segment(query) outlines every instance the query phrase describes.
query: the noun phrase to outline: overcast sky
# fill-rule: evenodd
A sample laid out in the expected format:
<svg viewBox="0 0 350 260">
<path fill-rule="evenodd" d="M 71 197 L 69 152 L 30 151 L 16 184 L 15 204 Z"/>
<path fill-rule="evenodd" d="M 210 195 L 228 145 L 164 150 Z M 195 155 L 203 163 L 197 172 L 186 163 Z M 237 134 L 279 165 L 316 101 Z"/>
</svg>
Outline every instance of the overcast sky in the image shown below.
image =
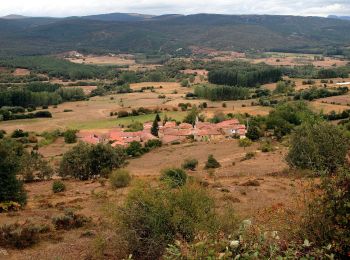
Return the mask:
<svg viewBox="0 0 350 260">
<path fill-rule="evenodd" d="M 54 16 L 58 17 L 73 16 L 118 12 L 128 12 L 148 14 L 166 14 L 173 13 L 182 14 L 205 13 L 236 14 L 282 14 L 311 16 L 326 16 L 330 14 L 343 15 L 350 15 L 350 0 L 191 0 L 92 0 L 10 0 L 0 0 L 0 16 L 11 14 L 18 14 L 30 16 Z"/>
</svg>

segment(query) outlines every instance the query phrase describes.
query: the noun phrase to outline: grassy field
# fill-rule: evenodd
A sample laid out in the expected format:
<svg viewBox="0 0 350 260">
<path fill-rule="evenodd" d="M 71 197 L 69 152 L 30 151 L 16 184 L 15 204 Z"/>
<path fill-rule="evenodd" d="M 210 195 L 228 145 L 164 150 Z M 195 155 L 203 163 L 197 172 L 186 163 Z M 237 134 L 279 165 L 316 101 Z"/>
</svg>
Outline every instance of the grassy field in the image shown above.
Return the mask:
<svg viewBox="0 0 350 260">
<path fill-rule="evenodd" d="M 153 114 L 149 114 L 136 116 L 133 116 L 121 118 L 110 118 L 98 120 L 89 121 L 80 123 L 72 123 L 67 127 L 74 129 L 84 130 L 89 129 L 97 129 L 112 128 L 118 126 L 125 126 L 129 125 L 134 122 L 138 122 L 142 123 L 150 121 L 153 121 L 156 115 L 154 112 Z M 170 118 L 174 119 L 178 121 L 182 121 L 186 114 L 186 112 L 180 112 L 171 111 L 167 112 L 163 112 L 159 114 L 163 119 L 166 114 L 168 118 Z"/>
</svg>

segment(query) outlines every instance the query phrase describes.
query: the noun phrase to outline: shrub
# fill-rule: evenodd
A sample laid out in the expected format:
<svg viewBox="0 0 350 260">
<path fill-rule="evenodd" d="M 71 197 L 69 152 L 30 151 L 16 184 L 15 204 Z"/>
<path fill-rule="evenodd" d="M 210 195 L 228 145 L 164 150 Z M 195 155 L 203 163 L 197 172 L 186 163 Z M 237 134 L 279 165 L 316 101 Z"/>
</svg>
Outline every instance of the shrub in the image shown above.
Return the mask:
<svg viewBox="0 0 350 260">
<path fill-rule="evenodd" d="M 135 188 L 129 193 L 125 203 L 117 215 L 118 219 L 119 227 L 117 231 L 127 240 L 130 251 L 135 259 L 159 259 L 167 245 L 173 243 L 176 236 L 190 242 L 200 231 L 212 230 L 216 225 L 213 199 L 212 201 L 205 189 L 198 186 L 190 185 L 186 185 L 176 190 L 166 188 L 161 189 L 143 185 Z"/>
<path fill-rule="evenodd" d="M 250 139 L 246 138 L 241 138 L 243 139 L 239 139 L 239 146 L 242 147 L 248 147 L 252 145 L 252 141 Z"/>
<path fill-rule="evenodd" d="M 205 169 L 212 169 L 221 167 L 220 163 L 215 159 L 213 155 L 209 155 L 205 166 Z"/>
<path fill-rule="evenodd" d="M 34 117 L 39 118 L 52 118 L 52 114 L 48 111 L 39 111 L 35 113 L 34 116 Z"/>
<path fill-rule="evenodd" d="M 16 131 L 15 129 L 11 135 L 12 139 L 13 138 L 28 137 L 29 133 L 27 132 L 25 132 L 21 129 L 16 129 Z"/>
<path fill-rule="evenodd" d="M 331 244 L 333 249 L 337 255 L 336 259 L 344 259 L 349 256 L 350 248 L 349 218 L 350 200 L 350 170 L 345 168 L 340 170 L 332 176 L 323 176 L 320 187 L 322 192 L 316 196 L 315 200 L 310 203 L 309 209 L 306 213 L 303 223 L 302 229 L 305 232 L 301 235 L 311 238 L 319 247 Z"/>
<path fill-rule="evenodd" d="M 145 152 L 143 148 L 141 143 L 136 141 L 134 141 L 129 144 L 129 145 L 125 150 L 128 155 L 133 157 L 137 157 L 141 156 Z"/>
<path fill-rule="evenodd" d="M 4 202 L 0 203 L 0 213 L 5 212 L 11 211 L 15 211 L 19 210 L 21 206 L 20 204 L 16 202 L 11 201 L 9 202 Z"/>
<path fill-rule="evenodd" d="M 255 157 L 256 155 L 256 153 L 254 152 L 247 152 L 242 160 L 242 161 L 247 160 L 249 160 Z"/>
<path fill-rule="evenodd" d="M 2 130 L 0 130 L 0 139 L 3 139 L 5 137 L 6 131 Z"/>
<path fill-rule="evenodd" d="M 271 152 L 275 149 L 274 148 L 271 143 L 272 142 L 266 141 L 268 142 L 263 142 L 260 147 L 260 150 L 265 153 L 267 152 Z"/>
<path fill-rule="evenodd" d="M 61 229 L 68 230 L 82 227 L 91 221 L 91 219 L 84 216 L 85 215 L 76 214 L 72 211 L 71 210 L 67 210 L 64 214 L 64 215 L 57 216 L 52 218 L 52 222 L 56 229 L 59 230 Z"/>
<path fill-rule="evenodd" d="M 182 167 L 183 169 L 195 171 L 197 166 L 198 166 L 198 160 L 196 159 L 186 159 L 182 165 Z"/>
<path fill-rule="evenodd" d="M 76 143 L 77 141 L 77 135 L 76 137 L 77 130 L 75 130 L 69 129 L 65 131 L 63 135 L 64 137 L 65 143 L 71 144 L 72 143 Z"/>
<path fill-rule="evenodd" d="M 52 185 L 52 189 L 54 193 L 58 193 L 62 192 L 66 190 L 66 186 L 65 185 L 62 181 L 57 180 L 55 181 L 54 181 Z"/>
<path fill-rule="evenodd" d="M 170 187 L 174 188 L 182 186 L 186 184 L 187 179 L 187 175 L 185 171 L 181 169 L 177 168 L 169 168 L 163 170 L 161 176 L 161 180 L 166 182 Z"/>
<path fill-rule="evenodd" d="M 162 142 L 158 139 L 152 139 L 154 140 L 150 140 L 145 143 L 145 148 L 149 148 L 151 150 L 162 146 Z"/>
<path fill-rule="evenodd" d="M 129 172 L 128 171 L 123 169 L 121 169 L 114 171 L 111 175 L 110 173 L 109 179 L 112 187 L 115 188 L 120 188 L 127 187 L 129 184 L 131 180 L 131 176 Z"/>
<path fill-rule="evenodd" d="M 118 118 L 127 117 L 129 116 L 129 113 L 126 111 L 119 111 L 117 114 Z"/>
<path fill-rule="evenodd" d="M 23 224 L 15 223 L 13 224 L 6 224 L 0 227 L 0 246 L 8 246 L 13 247 L 18 249 L 22 249 L 33 245 L 39 241 L 39 235 L 49 231 L 49 226 L 39 226 L 28 223 Z"/>
<path fill-rule="evenodd" d="M 251 140 L 255 141 L 259 139 L 259 138 L 264 135 L 263 134 L 261 130 L 258 126 L 253 125 L 249 126 L 249 127 L 247 131 L 246 136 L 246 137 L 250 139 Z"/>
<path fill-rule="evenodd" d="M 70 176 L 80 180 L 87 180 L 95 177 L 99 175 L 103 177 L 107 176 L 113 169 L 119 168 L 124 165 L 126 157 L 125 152 L 122 148 L 113 148 L 108 144 L 104 144 L 92 145 L 84 143 L 80 143 L 74 147 L 66 153 L 64 155 L 61 161 L 59 172 L 60 176 L 65 177 Z"/>
<path fill-rule="evenodd" d="M 290 166 L 305 169 L 333 172 L 340 166 L 344 164 L 346 159 L 346 155 L 349 147 L 349 141 L 344 132 L 338 127 L 325 122 L 313 124 L 306 123 L 296 129 L 291 139 L 291 146 L 287 156 L 287 160 Z"/>
</svg>

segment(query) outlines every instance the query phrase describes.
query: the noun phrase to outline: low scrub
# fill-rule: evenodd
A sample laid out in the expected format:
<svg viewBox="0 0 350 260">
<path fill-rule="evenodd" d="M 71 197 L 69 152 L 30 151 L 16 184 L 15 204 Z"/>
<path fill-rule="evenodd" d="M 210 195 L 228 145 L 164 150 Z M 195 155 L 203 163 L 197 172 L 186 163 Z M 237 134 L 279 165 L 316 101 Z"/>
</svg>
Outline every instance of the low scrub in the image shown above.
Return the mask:
<svg viewBox="0 0 350 260">
<path fill-rule="evenodd" d="M 7 224 L 0 227 L 0 246 L 17 248 L 21 249 L 32 246 L 38 242 L 40 237 L 38 236 L 42 233 L 46 233 L 51 229 L 47 226 L 43 225 L 35 225 L 28 223 L 23 224 L 15 223 L 13 224 Z"/>
<path fill-rule="evenodd" d="M 196 159 L 186 159 L 182 165 L 182 168 L 186 170 L 188 170 L 195 171 L 198 165 L 198 160 Z"/>
<path fill-rule="evenodd" d="M 62 181 L 57 180 L 53 182 L 52 187 L 53 192 L 56 193 L 64 192 L 66 190 L 66 186 L 65 185 Z"/>
<path fill-rule="evenodd" d="M 82 227 L 91 221 L 91 219 L 86 217 L 86 216 L 80 214 L 76 214 L 72 211 L 71 210 L 67 210 L 64 215 L 57 216 L 52 218 L 52 222 L 56 229 L 59 230 L 61 229 L 68 230 Z"/>
<path fill-rule="evenodd" d="M 127 187 L 129 184 L 131 180 L 131 176 L 129 172 L 127 170 L 123 169 L 119 169 L 119 170 L 114 171 L 109 177 L 110 182 L 112 187 L 115 188 L 120 188 Z"/>
</svg>

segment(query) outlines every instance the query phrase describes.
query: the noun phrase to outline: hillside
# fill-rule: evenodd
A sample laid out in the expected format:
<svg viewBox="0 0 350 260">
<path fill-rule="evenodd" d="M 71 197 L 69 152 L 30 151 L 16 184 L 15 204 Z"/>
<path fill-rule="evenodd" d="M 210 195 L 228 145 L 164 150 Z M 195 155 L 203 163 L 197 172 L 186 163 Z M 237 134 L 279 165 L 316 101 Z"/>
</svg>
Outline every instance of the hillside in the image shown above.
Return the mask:
<svg viewBox="0 0 350 260">
<path fill-rule="evenodd" d="M 328 48 L 341 47 L 350 44 L 350 21 L 315 17 L 255 15 L 228 15 L 200 14 L 184 16 L 175 15 L 151 16 L 124 14 L 108 14 L 84 17 L 73 17 L 60 19 L 54 18 L 40 18 L 0 19 L 0 32 L 2 36 L 0 40 L 0 54 L 47 54 L 73 50 L 89 52 L 167 52 L 171 53 L 180 48 L 187 49 L 192 46 L 208 47 L 223 50 L 234 50 L 238 51 L 253 50 L 265 50 L 321 52 Z"/>
</svg>

